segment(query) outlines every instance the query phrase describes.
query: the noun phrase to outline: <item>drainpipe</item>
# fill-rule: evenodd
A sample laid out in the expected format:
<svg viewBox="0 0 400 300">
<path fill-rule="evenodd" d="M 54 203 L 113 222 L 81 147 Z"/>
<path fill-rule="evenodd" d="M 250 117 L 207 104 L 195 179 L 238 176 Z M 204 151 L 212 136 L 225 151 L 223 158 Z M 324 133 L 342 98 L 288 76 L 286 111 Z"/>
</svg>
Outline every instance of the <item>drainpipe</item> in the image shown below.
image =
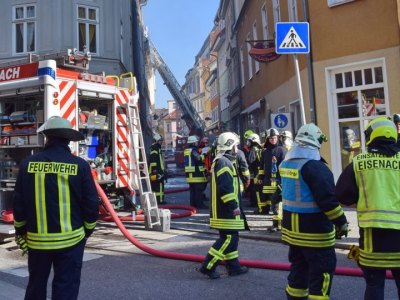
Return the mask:
<svg viewBox="0 0 400 300">
<path fill-rule="evenodd" d="M 310 51 L 307 55 L 307 60 L 308 80 L 309 90 L 310 110 L 311 123 L 317 124 L 316 106 L 315 95 L 314 78 L 313 65 L 312 50 L 312 46 L 311 33 L 310 35 Z M 308 0 L 303 0 L 302 2 L 303 6 L 304 20 L 305 22 L 309 22 L 309 9 Z M 311 29 L 311 23 L 310 25 L 310 31 Z"/>
</svg>

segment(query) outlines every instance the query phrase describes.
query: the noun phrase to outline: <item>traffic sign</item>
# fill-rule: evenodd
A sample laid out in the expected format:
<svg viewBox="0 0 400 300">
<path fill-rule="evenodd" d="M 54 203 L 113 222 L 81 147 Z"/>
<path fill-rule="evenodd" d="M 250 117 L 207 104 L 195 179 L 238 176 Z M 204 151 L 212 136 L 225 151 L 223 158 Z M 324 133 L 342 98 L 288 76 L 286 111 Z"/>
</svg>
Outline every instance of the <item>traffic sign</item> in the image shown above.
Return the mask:
<svg viewBox="0 0 400 300">
<path fill-rule="evenodd" d="M 310 52 L 309 37 L 309 22 L 276 22 L 276 53 L 281 54 L 295 54 L 308 53 Z"/>
<path fill-rule="evenodd" d="M 271 122 L 273 127 L 279 129 L 280 131 L 285 130 L 291 130 L 290 113 L 279 113 L 277 114 L 271 114 Z"/>
</svg>

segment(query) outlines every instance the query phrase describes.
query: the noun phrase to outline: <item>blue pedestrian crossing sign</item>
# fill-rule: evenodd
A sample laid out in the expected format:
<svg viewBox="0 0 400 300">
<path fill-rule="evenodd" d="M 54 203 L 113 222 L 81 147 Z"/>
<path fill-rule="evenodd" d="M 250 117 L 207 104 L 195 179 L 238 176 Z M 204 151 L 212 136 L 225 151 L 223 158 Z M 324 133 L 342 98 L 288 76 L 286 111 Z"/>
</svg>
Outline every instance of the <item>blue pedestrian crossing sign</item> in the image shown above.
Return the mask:
<svg viewBox="0 0 400 300">
<path fill-rule="evenodd" d="M 310 52 L 309 37 L 309 22 L 276 22 L 276 52 L 278 54 L 305 54 Z"/>
</svg>

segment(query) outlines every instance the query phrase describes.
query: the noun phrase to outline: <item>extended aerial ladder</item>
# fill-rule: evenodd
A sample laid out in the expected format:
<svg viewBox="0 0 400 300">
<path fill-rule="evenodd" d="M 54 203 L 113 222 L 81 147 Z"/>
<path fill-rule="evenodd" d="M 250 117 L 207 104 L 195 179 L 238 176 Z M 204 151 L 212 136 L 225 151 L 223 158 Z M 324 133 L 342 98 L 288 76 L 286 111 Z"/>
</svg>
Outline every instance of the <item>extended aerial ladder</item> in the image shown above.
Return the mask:
<svg viewBox="0 0 400 300">
<path fill-rule="evenodd" d="M 182 88 L 171 71 L 158 52 L 155 47 L 149 39 L 150 50 L 152 61 L 155 67 L 159 73 L 170 92 L 173 97 L 181 109 L 183 113 L 182 119 L 184 119 L 186 123 L 190 130 L 194 133 L 199 130 L 204 130 L 205 126 L 204 120 L 201 119 L 201 118 L 186 95 L 182 92 Z"/>
</svg>

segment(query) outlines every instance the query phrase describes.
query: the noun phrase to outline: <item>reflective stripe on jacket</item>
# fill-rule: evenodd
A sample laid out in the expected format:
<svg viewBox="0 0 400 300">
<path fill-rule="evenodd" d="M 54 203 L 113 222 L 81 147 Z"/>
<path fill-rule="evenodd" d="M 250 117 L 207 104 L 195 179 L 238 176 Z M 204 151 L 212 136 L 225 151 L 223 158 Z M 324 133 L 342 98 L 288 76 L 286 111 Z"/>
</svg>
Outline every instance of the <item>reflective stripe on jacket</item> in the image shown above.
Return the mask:
<svg viewBox="0 0 400 300">
<path fill-rule="evenodd" d="M 357 154 L 353 161 L 354 172 L 359 192 L 359 198 L 357 205 L 358 223 L 361 228 L 375 228 L 400 229 L 400 189 L 398 188 L 400 167 L 400 152 L 390 158 L 381 154 L 367 153 Z"/>
<path fill-rule="evenodd" d="M 94 229 L 98 216 L 99 197 L 94 183 L 89 164 L 80 157 L 72 155 L 68 145 L 47 145 L 44 151 L 29 157 L 21 163 L 14 194 L 13 203 L 13 208 L 15 220 L 14 226 L 17 234 L 27 234 L 27 244 L 30 249 L 43 250 L 54 250 L 72 247 L 81 241 L 85 236 L 85 232 L 90 232 Z"/>
<path fill-rule="evenodd" d="M 229 159 L 224 156 L 215 159 L 212 168 L 211 193 L 212 191 L 210 222 L 210 227 L 215 229 L 224 230 L 243 230 L 248 228 L 248 227 L 243 214 L 235 216 L 233 214 L 233 210 L 240 206 L 241 196 L 239 189 L 240 182 L 237 171 L 230 159 Z"/>
<path fill-rule="evenodd" d="M 300 213 L 309 213 L 320 212 L 321 210 L 317 205 L 311 192 L 308 186 L 304 181 L 301 174 L 301 170 L 305 163 L 309 161 L 308 159 L 292 159 L 290 160 L 286 160 L 282 162 L 279 168 L 281 177 L 282 185 L 282 198 L 283 208 L 288 211 Z"/>
<path fill-rule="evenodd" d="M 204 156 L 199 154 L 196 149 L 196 147 L 189 147 L 184 150 L 184 161 L 186 180 L 189 183 L 202 183 L 207 182 L 207 177 L 205 176 L 204 157 Z"/>
</svg>

